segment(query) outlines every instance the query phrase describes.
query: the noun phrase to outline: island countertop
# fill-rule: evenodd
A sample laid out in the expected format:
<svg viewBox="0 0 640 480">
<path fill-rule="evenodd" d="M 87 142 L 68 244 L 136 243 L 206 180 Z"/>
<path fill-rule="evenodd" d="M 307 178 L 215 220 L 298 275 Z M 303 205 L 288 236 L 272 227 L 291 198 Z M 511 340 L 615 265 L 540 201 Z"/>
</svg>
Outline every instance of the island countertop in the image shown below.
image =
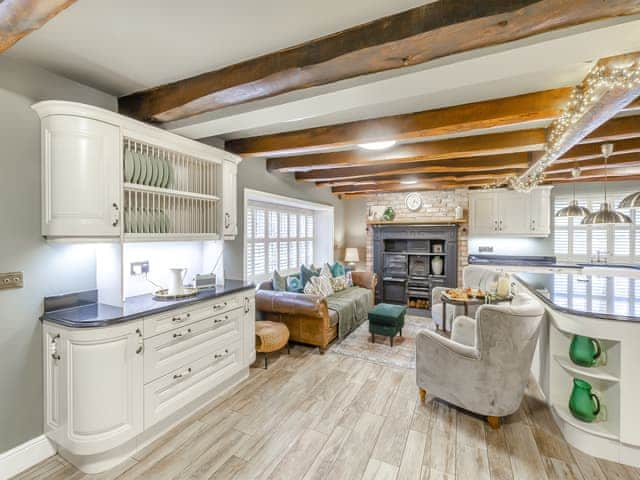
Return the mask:
<svg viewBox="0 0 640 480">
<path fill-rule="evenodd" d="M 236 280 L 225 280 L 224 285 L 219 285 L 214 289 L 203 289 L 196 296 L 180 300 L 170 301 L 154 300 L 151 294 L 129 297 L 121 308 L 97 302 L 97 291 L 93 290 L 65 295 L 45 298 L 45 310 L 40 320 L 56 323 L 67 327 L 78 328 L 103 327 L 163 312 L 246 290 L 255 289 L 255 284 Z"/>
<path fill-rule="evenodd" d="M 580 316 L 621 321 L 640 322 L 640 279 L 622 276 L 586 275 L 579 273 L 518 273 L 513 276 L 530 291 L 550 307 L 559 311 Z"/>
</svg>

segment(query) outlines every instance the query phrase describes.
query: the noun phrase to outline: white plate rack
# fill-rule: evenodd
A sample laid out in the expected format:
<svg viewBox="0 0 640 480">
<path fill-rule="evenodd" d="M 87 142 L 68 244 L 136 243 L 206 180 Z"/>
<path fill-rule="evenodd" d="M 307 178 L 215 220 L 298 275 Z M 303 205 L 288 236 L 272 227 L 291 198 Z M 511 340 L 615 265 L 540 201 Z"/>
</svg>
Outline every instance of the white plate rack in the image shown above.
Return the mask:
<svg viewBox="0 0 640 480">
<path fill-rule="evenodd" d="M 203 160 L 127 138 L 124 141 L 123 163 L 124 193 L 123 229 L 125 239 L 131 240 L 214 239 L 219 238 L 218 203 L 220 198 L 217 194 L 219 177 L 221 173 L 221 164 Z"/>
</svg>

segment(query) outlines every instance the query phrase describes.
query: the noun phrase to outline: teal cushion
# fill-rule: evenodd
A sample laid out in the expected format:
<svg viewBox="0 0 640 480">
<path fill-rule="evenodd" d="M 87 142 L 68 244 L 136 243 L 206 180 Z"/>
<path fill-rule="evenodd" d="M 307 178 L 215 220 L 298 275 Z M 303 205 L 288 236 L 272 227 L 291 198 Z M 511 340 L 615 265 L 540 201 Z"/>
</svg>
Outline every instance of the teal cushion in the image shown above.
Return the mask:
<svg viewBox="0 0 640 480">
<path fill-rule="evenodd" d="M 299 293 L 303 292 L 303 288 L 299 276 L 295 275 L 292 275 L 287 277 L 287 281 L 286 290 L 290 292 Z"/>
<path fill-rule="evenodd" d="M 346 272 L 345 267 L 342 263 L 338 262 L 336 262 L 330 267 L 331 269 L 332 275 L 335 279 L 335 277 L 345 276 Z"/>
<path fill-rule="evenodd" d="M 318 269 L 309 268 L 304 265 L 301 266 L 300 276 L 302 287 L 303 288 L 305 287 L 307 283 L 311 278 L 315 276 L 319 276 L 320 270 Z"/>
<path fill-rule="evenodd" d="M 274 271 L 273 274 L 272 282 L 272 286 L 273 290 L 278 291 L 286 291 L 287 289 L 287 281 L 286 277 L 282 276 L 276 271 Z"/>
</svg>

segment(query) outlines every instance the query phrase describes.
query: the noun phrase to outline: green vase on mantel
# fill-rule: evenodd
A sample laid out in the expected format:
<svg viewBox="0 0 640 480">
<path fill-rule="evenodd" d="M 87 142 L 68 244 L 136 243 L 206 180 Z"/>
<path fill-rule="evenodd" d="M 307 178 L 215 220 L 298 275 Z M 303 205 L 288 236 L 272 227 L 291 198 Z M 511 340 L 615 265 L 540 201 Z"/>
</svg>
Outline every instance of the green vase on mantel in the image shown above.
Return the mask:
<svg viewBox="0 0 640 480">
<path fill-rule="evenodd" d="M 595 365 L 602 352 L 601 346 L 598 340 L 589 337 L 578 335 L 574 335 L 570 347 L 569 355 L 572 361 L 576 364 L 585 367 L 591 367 Z"/>
<path fill-rule="evenodd" d="M 596 419 L 600 411 L 600 403 L 599 399 L 592 391 L 592 386 L 586 381 L 579 379 L 573 379 L 574 386 L 569 401 L 569 408 L 573 416 L 582 421 L 591 423 Z"/>
</svg>

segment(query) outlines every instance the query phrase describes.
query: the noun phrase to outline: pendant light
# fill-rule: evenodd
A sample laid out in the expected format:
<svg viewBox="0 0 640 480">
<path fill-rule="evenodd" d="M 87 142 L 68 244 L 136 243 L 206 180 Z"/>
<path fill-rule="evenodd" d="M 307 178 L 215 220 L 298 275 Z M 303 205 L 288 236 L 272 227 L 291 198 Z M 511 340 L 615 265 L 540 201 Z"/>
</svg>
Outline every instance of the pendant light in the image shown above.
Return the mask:
<svg viewBox="0 0 640 480">
<path fill-rule="evenodd" d="M 583 217 L 591 213 L 589 209 L 585 207 L 578 205 L 575 194 L 575 182 L 573 182 L 573 198 L 567 207 L 561 209 L 554 215 L 557 217 Z M 571 174 L 574 179 L 580 176 L 582 170 L 578 167 L 571 169 Z"/>
<path fill-rule="evenodd" d="M 607 160 L 613 150 L 613 144 L 609 143 L 606 143 L 601 145 L 601 150 L 605 160 L 604 198 L 603 204 L 598 212 L 593 212 L 583 218 L 581 224 L 586 225 L 622 224 L 633 223 L 630 217 L 613 209 L 610 202 L 607 201 Z"/>
</svg>

